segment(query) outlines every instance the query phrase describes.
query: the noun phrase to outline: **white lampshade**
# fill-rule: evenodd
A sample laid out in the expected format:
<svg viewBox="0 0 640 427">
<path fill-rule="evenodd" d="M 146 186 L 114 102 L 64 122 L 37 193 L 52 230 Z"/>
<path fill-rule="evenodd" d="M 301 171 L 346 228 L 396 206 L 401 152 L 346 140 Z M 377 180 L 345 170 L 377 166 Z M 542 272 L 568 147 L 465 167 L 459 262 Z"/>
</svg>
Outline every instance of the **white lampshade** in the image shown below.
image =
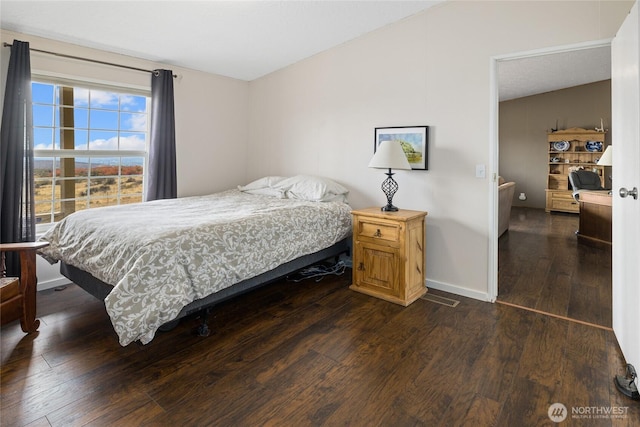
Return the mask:
<svg viewBox="0 0 640 427">
<path fill-rule="evenodd" d="M 612 147 L 611 145 L 606 148 L 601 158 L 598 160 L 597 165 L 604 166 L 612 166 Z"/>
<path fill-rule="evenodd" d="M 408 170 L 412 169 L 410 165 L 399 141 L 393 140 L 387 140 L 381 142 L 378 147 L 368 166 L 371 168 L 394 169 Z"/>
</svg>

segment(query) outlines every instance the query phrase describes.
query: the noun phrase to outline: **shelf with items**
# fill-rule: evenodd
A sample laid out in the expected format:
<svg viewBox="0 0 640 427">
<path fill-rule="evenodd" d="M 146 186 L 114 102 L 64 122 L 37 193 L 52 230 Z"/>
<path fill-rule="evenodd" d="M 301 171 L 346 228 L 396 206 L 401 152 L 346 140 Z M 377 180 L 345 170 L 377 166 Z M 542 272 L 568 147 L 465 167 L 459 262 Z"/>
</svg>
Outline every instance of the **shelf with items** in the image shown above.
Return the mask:
<svg viewBox="0 0 640 427">
<path fill-rule="evenodd" d="M 571 186 L 569 180 L 569 175 L 571 171 L 582 169 L 593 171 L 599 175 L 602 184 L 604 187 L 604 167 L 596 165 L 605 150 L 605 133 L 581 128 L 572 128 L 553 132 L 548 134 L 547 141 L 548 163 L 546 211 L 579 212 L 579 205 L 571 200 Z"/>
<path fill-rule="evenodd" d="M 598 166 L 597 163 L 587 162 L 581 162 L 559 163 L 549 162 L 549 175 L 568 175 L 572 171 L 581 168 L 586 170 L 590 170 L 594 172 L 599 173 L 603 168 L 602 166 Z"/>
<path fill-rule="evenodd" d="M 567 163 L 559 164 L 549 163 L 548 181 L 548 189 L 562 189 L 571 190 L 568 179 L 569 173 L 578 169 L 588 170 L 597 173 L 599 176 L 602 184 L 604 187 L 604 167 L 593 163 Z"/>
</svg>

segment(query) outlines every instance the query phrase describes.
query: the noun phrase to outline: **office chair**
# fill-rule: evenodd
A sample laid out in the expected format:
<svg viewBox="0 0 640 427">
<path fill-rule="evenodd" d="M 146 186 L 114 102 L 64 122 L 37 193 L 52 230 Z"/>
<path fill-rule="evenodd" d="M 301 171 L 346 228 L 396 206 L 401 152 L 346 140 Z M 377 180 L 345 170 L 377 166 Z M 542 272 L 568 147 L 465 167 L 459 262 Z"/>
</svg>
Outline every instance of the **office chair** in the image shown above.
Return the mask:
<svg viewBox="0 0 640 427">
<path fill-rule="evenodd" d="M 579 193 L 582 191 L 589 191 L 604 190 L 601 184 L 600 176 L 595 172 L 584 170 L 570 171 L 569 178 L 573 191 L 572 195 L 576 201 L 579 201 Z"/>
</svg>

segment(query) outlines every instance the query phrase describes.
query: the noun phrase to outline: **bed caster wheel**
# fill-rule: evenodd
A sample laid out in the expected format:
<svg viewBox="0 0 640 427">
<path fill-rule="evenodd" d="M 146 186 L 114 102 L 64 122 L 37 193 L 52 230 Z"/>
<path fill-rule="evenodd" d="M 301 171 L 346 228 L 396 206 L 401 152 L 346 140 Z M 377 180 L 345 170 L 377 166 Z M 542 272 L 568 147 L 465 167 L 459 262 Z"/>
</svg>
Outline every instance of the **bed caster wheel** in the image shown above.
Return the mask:
<svg viewBox="0 0 640 427">
<path fill-rule="evenodd" d="M 207 324 L 201 324 L 196 330 L 197 335 L 203 337 L 208 337 L 210 334 L 210 329 L 209 329 Z"/>
</svg>

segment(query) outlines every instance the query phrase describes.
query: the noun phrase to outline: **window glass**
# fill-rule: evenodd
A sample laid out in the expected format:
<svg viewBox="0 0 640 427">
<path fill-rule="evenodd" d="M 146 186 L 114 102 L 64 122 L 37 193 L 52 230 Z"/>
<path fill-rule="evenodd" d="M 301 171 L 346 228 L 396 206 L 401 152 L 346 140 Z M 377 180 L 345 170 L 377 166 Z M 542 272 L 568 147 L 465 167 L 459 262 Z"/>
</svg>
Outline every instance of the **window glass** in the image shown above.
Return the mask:
<svg viewBox="0 0 640 427">
<path fill-rule="evenodd" d="M 32 102 L 35 103 L 48 104 L 52 105 L 54 102 L 54 88 L 52 85 L 33 83 L 32 86 Z"/>
<path fill-rule="evenodd" d="M 146 124 L 147 114 L 131 113 L 120 113 L 120 129 L 127 131 L 145 131 L 147 127 L 147 122 Z"/>
<path fill-rule="evenodd" d="M 100 131 L 89 130 L 89 150 L 119 150 L 118 137 L 118 132 L 114 131 L 105 131 L 99 130 Z"/>
<path fill-rule="evenodd" d="M 89 118 L 91 129 L 118 130 L 118 115 L 117 111 L 99 110 L 90 110 Z"/>
<path fill-rule="evenodd" d="M 126 89 L 122 91 L 89 89 L 43 81 L 33 81 L 32 85 L 33 99 L 35 164 L 34 169 L 36 218 L 38 224 L 51 224 L 76 211 L 90 208 L 142 202 L 144 189 L 144 170 L 148 132 L 148 97 L 126 93 Z"/>
<path fill-rule="evenodd" d="M 34 135 L 34 149 L 54 149 L 54 134 L 53 136 L 54 128 L 34 128 L 33 137 Z"/>
<path fill-rule="evenodd" d="M 53 105 L 47 105 L 33 104 L 33 123 L 34 127 L 53 127 L 54 113 L 54 109 Z"/>
<path fill-rule="evenodd" d="M 88 129 L 89 125 L 89 110 L 84 108 L 74 108 L 74 128 Z"/>
<path fill-rule="evenodd" d="M 89 104 L 90 108 L 107 109 L 114 110 L 118 110 L 119 102 L 119 97 L 117 93 L 94 90 L 89 90 Z"/>
</svg>

